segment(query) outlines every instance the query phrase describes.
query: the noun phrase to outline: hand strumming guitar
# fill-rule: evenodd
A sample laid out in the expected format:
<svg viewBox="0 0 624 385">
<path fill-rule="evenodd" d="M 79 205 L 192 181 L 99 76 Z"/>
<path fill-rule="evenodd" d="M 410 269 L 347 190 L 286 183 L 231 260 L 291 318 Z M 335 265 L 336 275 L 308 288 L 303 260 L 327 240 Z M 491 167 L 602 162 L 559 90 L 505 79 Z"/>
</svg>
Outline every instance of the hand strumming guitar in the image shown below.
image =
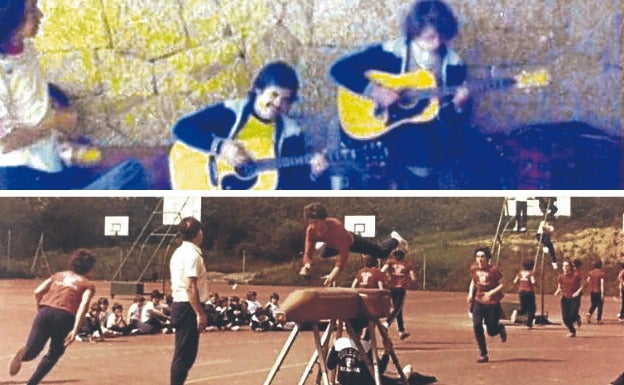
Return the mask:
<svg viewBox="0 0 624 385">
<path fill-rule="evenodd" d="M 254 159 L 247 151 L 242 143 L 237 141 L 226 139 L 221 146 L 220 155 L 227 163 L 234 167 L 242 165 Z"/>
</svg>

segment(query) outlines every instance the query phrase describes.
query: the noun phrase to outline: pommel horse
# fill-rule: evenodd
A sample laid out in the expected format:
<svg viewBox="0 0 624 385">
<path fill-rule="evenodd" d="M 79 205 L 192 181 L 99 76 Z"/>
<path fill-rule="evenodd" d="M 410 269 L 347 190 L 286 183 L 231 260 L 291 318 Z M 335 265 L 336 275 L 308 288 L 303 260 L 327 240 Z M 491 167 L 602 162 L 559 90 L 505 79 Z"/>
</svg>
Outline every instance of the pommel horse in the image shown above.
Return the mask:
<svg viewBox="0 0 624 385">
<path fill-rule="evenodd" d="M 296 325 L 284 345 L 263 385 L 270 385 L 285 359 L 299 332 L 301 323 L 311 323 L 315 345 L 315 350 L 306 367 L 298 385 L 304 385 L 315 364 L 319 364 L 319 373 L 315 384 L 332 385 L 335 377 L 329 373 L 326 362 L 329 351 L 331 332 L 335 330 L 337 339 L 342 335 L 344 325 L 350 338 L 355 342 L 359 352 L 374 379 L 376 385 L 381 385 L 381 374 L 379 370 L 375 330 L 379 331 L 385 351 L 389 354 L 404 385 L 408 385 L 408 381 L 403 372 L 393 348 L 392 342 L 385 327 L 381 323 L 380 318 L 390 315 L 391 299 L 389 290 L 369 289 L 323 288 L 296 290 L 288 296 L 281 306 L 282 313 L 278 316 L 281 320 L 294 321 Z M 369 358 L 352 323 L 353 318 L 367 320 L 368 333 L 372 349 L 372 363 Z M 329 324 L 321 338 L 319 331 L 319 321 L 330 320 Z"/>
</svg>

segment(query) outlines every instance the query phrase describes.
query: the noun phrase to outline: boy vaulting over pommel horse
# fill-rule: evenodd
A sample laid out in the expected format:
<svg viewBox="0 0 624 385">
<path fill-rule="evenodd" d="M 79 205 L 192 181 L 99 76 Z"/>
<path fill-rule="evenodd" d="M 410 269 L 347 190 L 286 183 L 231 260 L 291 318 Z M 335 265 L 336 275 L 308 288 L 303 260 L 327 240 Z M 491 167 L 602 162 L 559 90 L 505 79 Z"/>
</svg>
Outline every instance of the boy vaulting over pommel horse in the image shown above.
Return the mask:
<svg viewBox="0 0 624 385">
<path fill-rule="evenodd" d="M 335 266 L 328 275 L 323 276 L 325 286 L 331 285 L 336 279 L 346 264 L 350 251 L 368 255 L 375 259 L 386 259 L 392 251 L 398 247 L 407 249 L 407 242 L 394 230 L 390 235 L 390 239 L 380 245 L 364 238 L 345 229 L 341 221 L 336 218 L 329 217 L 323 204 L 316 202 L 305 206 L 303 210 L 303 216 L 307 223 L 305 245 L 303 256 L 304 265 L 298 274 L 305 276 L 311 276 L 312 257 L 317 244 L 321 244 L 319 251 L 321 257 L 327 258 L 335 255 L 339 256 Z"/>
<path fill-rule="evenodd" d="M 436 377 L 423 375 L 412 371 L 411 365 L 401 368 L 391 340 L 386 329 L 381 323 L 380 318 L 389 316 L 391 303 L 389 291 L 376 289 L 319 288 L 298 290 L 290 294 L 283 303 L 279 317 L 297 323 L 286 342 L 264 384 L 269 385 L 279 370 L 297 336 L 300 325 L 304 323 L 311 323 L 316 348 L 298 384 L 304 383 L 317 363 L 320 371 L 317 382 L 326 385 L 333 384 L 329 369 L 336 369 L 336 383 L 342 385 L 356 384 L 361 385 L 416 385 L 429 384 L 436 381 Z M 398 378 L 382 374 L 390 358 L 398 374 Z M 332 354 L 337 350 L 345 350 L 342 355 L 349 354 L 358 360 L 347 360 L 343 363 Z M 381 360 L 378 355 L 375 328 L 381 337 L 384 353 Z M 318 325 L 321 320 L 330 320 L 327 329 L 321 338 Z M 367 328 L 366 341 L 361 340 L 362 328 Z M 336 332 L 334 344 L 330 344 L 331 331 Z M 356 375 L 347 374 L 351 370 L 360 372 Z M 358 368 L 346 366 L 352 365 L 359 363 Z M 343 325 L 347 335 L 343 337 Z"/>
</svg>

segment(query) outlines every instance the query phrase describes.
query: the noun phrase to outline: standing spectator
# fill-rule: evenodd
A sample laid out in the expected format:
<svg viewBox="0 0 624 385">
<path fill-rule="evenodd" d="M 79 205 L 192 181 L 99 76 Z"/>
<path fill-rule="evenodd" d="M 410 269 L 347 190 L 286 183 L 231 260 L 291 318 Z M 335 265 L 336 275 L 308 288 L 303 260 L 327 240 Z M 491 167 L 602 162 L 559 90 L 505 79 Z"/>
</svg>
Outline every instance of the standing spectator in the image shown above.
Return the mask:
<svg viewBox="0 0 624 385">
<path fill-rule="evenodd" d="M 95 286 L 89 281 L 88 276 L 96 261 L 94 255 L 84 249 L 78 249 L 70 256 L 70 264 L 71 270 L 55 273 L 39 285 L 33 292 L 38 310 L 27 341 L 25 345 L 17 351 L 10 364 L 9 375 L 14 376 L 20 371 L 22 362 L 34 360 L 44 348 L 48 340 L 50 340 L 49 351 L 42 359 L 37 368 L 28 381 L 28 384 L 38 384 L 56 364 L 67 348 L 74 340 L 86 315 L 91 300 L 95 292 Z"/>
<path fill-rule="evenodd" d="M 556 252 L 552 240 L 551 236 L 555 230 L 553 225 L 547 220 L 542 220 L 539 225 L 537 231 L 536 235 L 536 239 L 543 247 L 543 252 L 550 255 L 551 259 L 551 264 L 553 269 L 557 270 L 557 261 Z"/>
<path fill-rule="evenodd" d="M 620 271 L 618 274 L 618 284 L 619 292 L 621 303 L 621 307 L 620 312 L 618 315 L 618 319 L 620 322 L 624 322 L 624 262 L 622 263 L 621 264 Z"/>
<path fill-rule="evenodd" d="M 470 272 L 471 280 L 467 298 L 468 303 L 473 299 L 472 316 L 474 333 L 477 341 L 480 353 L 477 363 L 488 363 L 489 359 L 484 330 L 483 325 L 485 323 L 487 327 L 487 334 L 493 337 L 499 335 L 503 344 L 507 339 L 507 333 L 504 325 L 500 323 L 500 319 L 502 312 L 500 302 L 504 295 L 503 290 L 504 281 L 501 271 L 495 266 L 490 264 L 491 258 L 491 252 L 489 248 L 485 247 L 480 247 L 475 250 L 476 265 L 473 265 Z"/>
<path fill-rule="evenodd" d="M 386 276 L 377 266 L 377 261 L 369 256 L 367 254 L 364 258 L 365 267 L 358 270 L 355 277 L 351 287 L 354 288 L 374 288 L 383 289 L 386 280 Z"/>
<path fill-rule="evenodd" d="M 534 264 L 534 260 L 527 260 L 523 262 L 523 268 L 518 273 L 514 279 L 513 283 L 519 285 L 519 301 L 520 305 L 519 309 L 514 309 L 511 316 L 511 322 L 515 323 L 518 314 L 527 314 L 527 327 L 532 329 L 536 310 L 535 284 L 536 282 L 533 272 Z"/>
<path fill-rule="evenodd" d="M 561 295 L 561 305 L 562 319 L 569 332 L 566 337 L 576 337 L 576 331 L 574 324 L 578 318 L 578 302 L 574 299 L 580 296 L 582 289 L 581 277 L 574 273 L 573 269 L 569 261 L 565 260 L 562 264 L 563 273 L 558 276 L 557 281 L 558 286 L 554 294 L 557 295 Z"/>
<path fill-rule="evenodd" d="M 403 316 L 403 309 L 406 293 L 406 289 L 410 281 L 415 281 L 415 275 L 412 263 L 405 260 L 405 251 L 402 249 L 397 249 L 392 252 L 392 256 L 382 267 L 381 272 L 388 274 L 393 310 L 386 322 L 388 327 L 396 318 L 399 331 L 399 338 L 402 340 L 408 337 L 411 334 L 405 331 Z"/>
<path fill-rule="evenodd" d="M 200 246 L 203 241 L 202 224 L 196 219 L 192 217 L 185 217 L 178 226 L 178 231 L 183 241 L 173 254 L 170 262 L 171 284 L 173 297 L 172 312 L 172 324 L 176 330 L 174 352 L 170 369 L 170 385 L 183 385 L 196 359 L 199 345 L 199 334 L 206 329 L 207 317 L 202 305 L 208 298 L 208 291 L 205 267 Z"/>
<path fill-rule="evenodd" d="M 590 295 L 591 305 L 586 316 L 587 323 L 591 323 L 591 319 L 594 311 L 597 309 L 597 323 L 602 324 L 602 317 L 604 301 L 604 286 L 605 272 L 602 270 L 603 264 L 601 260 L 596 260 L 593 265 L 594 268 L 588 274 L 587 281 L 590 287 Z"/>
<path fill-rule="evenodd" d="M 517 195 L 515 198 L 516 203 L 515 205 L 516 213 L 515 211 L 516 217 L 515 215 L 516 221 L 515 230 L 518 232 L 526 232 L 527 230 L 526 225 L 527 227 L 527 199 L 526 195 Z"/>
</svg>

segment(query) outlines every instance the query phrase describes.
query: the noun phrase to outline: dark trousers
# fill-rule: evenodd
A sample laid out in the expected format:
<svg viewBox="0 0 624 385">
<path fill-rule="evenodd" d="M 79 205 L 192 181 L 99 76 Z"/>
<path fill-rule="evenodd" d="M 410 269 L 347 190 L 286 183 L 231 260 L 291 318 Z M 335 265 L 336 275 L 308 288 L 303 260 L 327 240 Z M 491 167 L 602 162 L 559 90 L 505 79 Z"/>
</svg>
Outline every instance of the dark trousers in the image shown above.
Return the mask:
<svg viewBox="0 0 624 385">
<path fill-rule="evenodd" d="M 369 255 L 376 259 L 386 259 L 392 251 L 398 246 L 398 240 L 391 238 L 380 245 L 357 234 L 353 234 L 354 241 L 350 248 L 350 251 Z M 330 248 L 326 248 L 321 257 L 326 258 L 339 254 L 337 250 Z"/>
<path fill-rule="evenodd" d="M 576 331 L 574 324 L 578 319 L 578 314 L 580 305 L 580 301 L 576 298 L 569 298 L 561 297 L 561 308 L 562 318 L 563 322 L 570 332 L 575 333 Z"/>
<path fill-rule="evenodd" d="M 189 372 L 195 361 L 197 356 L 199 343 L 199 334 L 196 314 L 189 302 L 174 302 L 172 306 L 172 320 L 173 326 L 176 330 L 175 335 L 175 344 L 173 357 L 170 370 L 170 385 L 183 385 L 187 377 Z"/>
<path fill-rule="evenodd" d="M 527 314 L 527 326 L 532 326 L 536 311 L 536 301 L 535 292 L 531 291 L 521 291 L 519 294 L 520 305 L 520 309 L 518 310 L 518 314 Z"/>
<path fill-rule="evenodd" d="M 536 240 L 541 241 L 541 244 L 547 248 L 550 255 L 552 263 L 553 262 L 557 262 L 555 249 L 551 239 L 550 234 L 542 233 L 544 234 L 536 234 Z"/>
<path fill-rule="evenodd" d="M 474 333 L 479 349 L 481 356 L 487 356 L 488 354 L 483 323 L 485 323 L 487 327 L 487 334 L 493 337 L 499 334 L 502 328 L 500 324 L 500 318 L 502 313 L 502 309 L 500 303 L 492 304 L 482 304 L 475 301 L 473 306 L 472 315 Z"/>
<path fill-rule="evenodd" d="M 624 319 L 624 286 L 621 291 L 621 308 L 619 316 L 620 319 Z"/>
<path fill-rule="evenodd" d="M 591 292 L 590 296 L 591 304 L 589 310 L 589 314 L 593 316 L 593 312 L 597 309 L 597 320 L 600 321 L 602 320 L 603 306 L 604 302 L 603 300 L 600 292 Z"/>
<path fill-rule="evenodd" d="M 26 345 L 25 353 L 23 357 L 23 361 L 31 361 L 39 355 L 44 348 L 49 339 L 50 343 L 48 352 L 43 358 L 27 383 L 29 385 L 34 385 L 39 383 L 49 372 L 53 368 L 65 351 L 64 340 L 73 327 L 75 319 L 74 315 L 62 310 L 45 306 L 41 306 L 34 320 Z"/>
<path fill-rule="evenodd" d="M 526 228 L 527 222 L 527 202 L 525 201 L 516 201 L 516 223 L 517 229 L 519 232 L 521 228 Z"/>
<path fill-rule="evenodd" d="M 399 332 L 405 332 L 403 316 L 403 312 L 402 312 L 406 294 L 406 288 L 391 288 L 390 291 L 393 310 L 387 320 L 389 326 L 396 318 Z"/>
</svg>

